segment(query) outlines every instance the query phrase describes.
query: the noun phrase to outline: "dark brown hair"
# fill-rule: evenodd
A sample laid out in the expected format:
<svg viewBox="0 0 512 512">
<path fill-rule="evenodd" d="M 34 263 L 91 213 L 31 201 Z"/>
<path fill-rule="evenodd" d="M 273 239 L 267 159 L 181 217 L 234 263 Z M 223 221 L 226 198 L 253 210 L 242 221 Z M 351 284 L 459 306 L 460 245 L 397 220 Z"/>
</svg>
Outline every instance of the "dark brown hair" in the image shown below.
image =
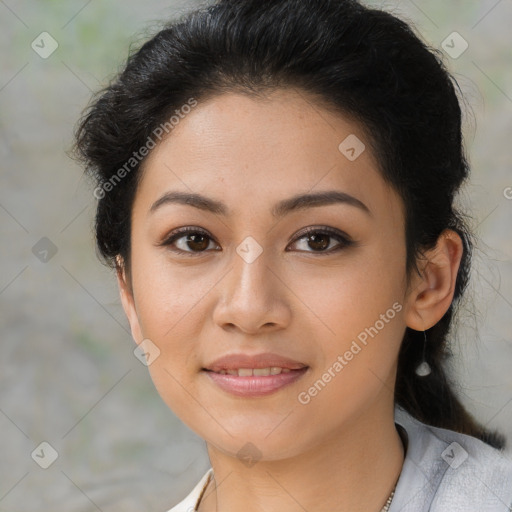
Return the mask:
<svg viewBox="0 0 512 512">
<path fill-rule="evenodd" d="M 80 121 L 76 135 L 76 150 L 99 187 L 103 187 L 147 141 L 157 128 L 192 97 L 199 101 L 223 92 L 233 91 L 256 95 L 280 87 L 293 87 L 315 95 L 326 105 L 359 121 L 368 132 L 384 178 L 398 191 L 405 205 L 406 221 L 407 273 L 418 271 L 417 262 L 423 251 L 433 248 L 444 229 L 452 229 L 461 236 L 464 248 L 452 304 L 440 321 L 427 331 L 426 358 L 433 372 L 425 377 L 416 376 L 415 369 L 422 359 L 423 332 L 406 329 L 399 355 L 395 400 L 416 418 L 426 423 L 475 436 L 496 447 L 503 447 L 506 439 L 497 432 L 487 430 L 475 420 L 458 399 L 446 371 L 448 335 L 453 316 L 468 282 L 473 241 L 463 217 L 453 206 L 455 194 L 468 177 L 469 167 L 464 154 L 458 84 L 445 67 L 440 51 L 429 47 L 409 24 L 386 12 L 366 7 L 354 0 L 220 0 L 170 23 L 130 56 L 123 70 L 109 86 L 98 94 Z M 139 162 L 115 186 L 104 189 L 98 202 L 96 221 L 97 245 L 102 256 L 112 265 L 119 255 L 129 268 L 130 254 L 130 215 L 139 176 Z"/>
</svg>

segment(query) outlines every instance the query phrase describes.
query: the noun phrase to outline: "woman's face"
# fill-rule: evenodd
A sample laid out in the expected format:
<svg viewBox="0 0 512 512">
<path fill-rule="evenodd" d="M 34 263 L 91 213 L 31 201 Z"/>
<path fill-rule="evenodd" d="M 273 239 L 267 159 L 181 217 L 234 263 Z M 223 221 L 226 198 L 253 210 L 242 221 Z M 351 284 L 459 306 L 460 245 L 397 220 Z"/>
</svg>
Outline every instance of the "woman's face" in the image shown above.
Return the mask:
<svg viewBox="0 0 512 512">
<path fill-rule="evenodd" d="M 406 294 L 404 219 L 400 197 L 384 181 L 360 126 L 320 107 L 310 96 L 290 90 L 281 90 L 262 100 L 231 92 L 196 105 L 148 156 L 132 211 L 131 280 L 133 295 L 124 293 L 123 300 L 135 340 L 158 356 L 148 367 L 156 387 L 166 404 L 193 430 L 218 450 L 234 455 L 252 443 L 262 458 L 277 459 L 296 455 L 330 439 L 364 411 L 381 411 L 392 406 L 397 354 L 405 328 Z M 272 366 L 271 375 L 247 376 L 212 374 L 215 360 L 231 354 L 255 356 L 265 353 L 292 360 L 296 365 L 270 359 L 233 363 L 242 368 Z M 296 196 L 338 193 L 337 200 L 290 200 Z M 169 195 L 177 192 L 204 197 L 203 201 L 178 202 Z M 182 233 L 168 241 L 175 230 L 190 227 L 194 233 Z M 304 370 L 278 370 L 287 366 Z"/>
</svg>

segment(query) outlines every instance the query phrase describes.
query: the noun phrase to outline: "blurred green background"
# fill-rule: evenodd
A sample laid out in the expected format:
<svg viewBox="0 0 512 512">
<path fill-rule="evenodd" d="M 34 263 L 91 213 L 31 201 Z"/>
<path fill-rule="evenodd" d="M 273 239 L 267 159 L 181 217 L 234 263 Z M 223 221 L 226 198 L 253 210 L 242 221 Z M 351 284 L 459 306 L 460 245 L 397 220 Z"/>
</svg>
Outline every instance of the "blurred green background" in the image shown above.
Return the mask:
<svg viewBox="0 0 512 512">
<path fill-rule="evenodd" d="M 134 345 L 119 301 L 114 275 L 96 260 L 92 229 L 95 202 L 90 184 L 82 176 L 82 171 L 65 153 L 71 147 L 73 127 L 92 94 L 110 80 L 127 57 L 130 47 L 153 34 L 161 22 L 198 6 L 199 2 L 148 0 L 143 2 L 86 0 L 0 0 L 0 221 L 2 240 L 0 247 L 0 326 L 1 330 L 0 391 L 0 511 L 165 511 L 187 494 L 209 466 L 203 441 L 182 424 L 157 396 L 145 367 L 133 356 Z M 486 425 L 503 430 L 512 445 L 512 221 L 512 149 L 512 66 L 511 45 L 512 2 L 495 0 L 443 1 L 395 1 L 366 3 L 385 8 L 414 23 L 430 44 L 438 48 L 455 30 L 470 44 L 461 56 L 444 54 L 468 101 L 465 134 L 473 175 L 459 201 L 471 215 L 479 238 L 469 295 L 473 297 L 462 309 L 458 327 L 453 333 L 453 375 L 465 404 Z M 43 440 L 57 451 L 58 459 L 46 470 L 35 463 Z M 42 53 L 51 49 L 51 38 L 40 44 L 40 34 L 47 31 L 59 47 L 45 59 L 30 46 L 34 40 Z"/>
</svg>

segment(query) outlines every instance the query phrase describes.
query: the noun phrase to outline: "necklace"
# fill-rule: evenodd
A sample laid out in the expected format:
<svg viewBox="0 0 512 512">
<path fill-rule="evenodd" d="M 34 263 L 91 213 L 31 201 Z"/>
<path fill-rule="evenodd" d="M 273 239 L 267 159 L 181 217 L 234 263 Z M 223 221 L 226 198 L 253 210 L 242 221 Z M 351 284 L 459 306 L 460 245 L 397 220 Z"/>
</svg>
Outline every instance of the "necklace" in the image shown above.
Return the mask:
<svg viewBox="0 0 512 512">
<path fill-rule="evenodd" d="M 386 512 L 389 510 L 395 491 L 396 487 L 396 483 L 395 486 L 392 491 L 386 503 L 382 509 L 381 512 Z"/>
<path fill-rule="evenodd" d="M 397 483 L 395 483 L 395 485 L 384 506 L 381 510 L 381 512 L 388 512 L 393 498 L 394 496 Z M 200 496 L 197 505 L 198 506 L 202 498 L 204 493 L 210 482 L 209 480 L 208 482 Z M 218 511 L 217 502 L 217 495 L 215 495 L 216 501 L 216 512 Z M 197 511 L 197 508 L 194 509 Z"/>
</svg>

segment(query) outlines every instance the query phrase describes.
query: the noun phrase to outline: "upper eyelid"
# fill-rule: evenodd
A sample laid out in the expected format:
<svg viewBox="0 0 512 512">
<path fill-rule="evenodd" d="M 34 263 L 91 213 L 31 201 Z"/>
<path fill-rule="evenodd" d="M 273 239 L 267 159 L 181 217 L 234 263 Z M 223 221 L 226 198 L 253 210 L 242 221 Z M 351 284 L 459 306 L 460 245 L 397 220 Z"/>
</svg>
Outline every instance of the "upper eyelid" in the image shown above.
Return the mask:
<svg viewBox="0 0 512 512">
<path fill-rule="evenodd" d="M 173 239 L 177 239 L 188 234 L 194 234 L 199 233 L 207 236 L 213 240 L 216 241 L 214 237 L 205 229 L 194 226 L 185 226 L 171 231 L 171 232 L 163 237 L 161 244 L 164 244 Z"/>
<path fill-rule="evenodd" d="M 331 236 L 336 236 L 344 238 L 348 241 L 352 241 L 352 237 L 342 230 L 326 226 L 308 226 L 298 232 L 295 236 L 294 240 L 296 240 L 308 235 L 308 234 L 318 232 L 323 232 Z"/>
</svg>

